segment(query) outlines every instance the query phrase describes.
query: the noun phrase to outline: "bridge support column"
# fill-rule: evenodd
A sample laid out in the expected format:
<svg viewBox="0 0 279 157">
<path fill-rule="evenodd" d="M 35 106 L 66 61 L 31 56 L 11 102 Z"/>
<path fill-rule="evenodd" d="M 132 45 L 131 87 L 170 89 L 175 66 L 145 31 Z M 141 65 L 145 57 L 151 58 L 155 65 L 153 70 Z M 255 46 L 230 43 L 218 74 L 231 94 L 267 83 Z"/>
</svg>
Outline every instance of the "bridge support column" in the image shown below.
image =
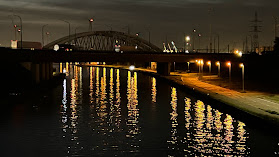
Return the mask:
<svg viewBox="0 0 279 157">
<path fill-rule="evenodd" d="M 46 64 L 45 62 L 46 75 L 46 80 L 49 80 L 50 78 L 50 71 L 49 73 L 50 69 L 49 62 L 47 62 Z"/>
<path fill-rule="evenodd" d="M 175 64 L 177 63 L 173 62 L 169 64 L 171 64 L 171 70 L 169 71 L 174 72 L 175 72 Z"/>
<path fill-rule="evenodd" d="M 157 73 L 161 75 L 170 75 L 170 63 L 168 62 L 157 62 Z"/>
<path fill-rule="evenodd" d="M 40 65 L 36 63 L 32 63 L 31 67 L 32 75 L 32 79 L 36 82 L 34 83 L 39 83 L 40 81 Z"/>
<path fill-rule="evenodd" d="M 53 62 L 50 62 L 48 66 L 49 66 L 49 72 L 48 70 L 49 74 L 50 79 L 54 78 L 53 77 Z"/>
<path fill-rule="evenodd" d="M 46 64 L 44 63 L 40 63 L 40 76 L 42 81 L 45 81 L 46 79 Z"/>
</svg>

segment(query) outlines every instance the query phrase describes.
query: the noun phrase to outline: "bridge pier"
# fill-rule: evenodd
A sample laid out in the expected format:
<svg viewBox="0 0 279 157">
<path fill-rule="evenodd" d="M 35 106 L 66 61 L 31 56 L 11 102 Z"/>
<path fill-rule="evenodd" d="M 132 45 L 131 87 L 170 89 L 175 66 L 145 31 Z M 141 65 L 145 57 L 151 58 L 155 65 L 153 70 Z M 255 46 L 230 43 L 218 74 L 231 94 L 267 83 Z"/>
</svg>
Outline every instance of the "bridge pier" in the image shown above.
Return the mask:
<svg viewBox="0 0 279 157">
<path fill-rule="evenodd" d="M 46 67 L 45 63 L 40 63 L 40 79 L 41 81 L 45 81 L 46 79 Z"/>
<path fill-rule="evenodd" d="M 157 62 L 157 73 L 161 75 L 166 75 L 164 76 L 170 75 L 171 64 L 168 62 Z"/>
<path fill-rule="evenodd" d="M 32 63 L 31 67 L 32 79 L 33 81 L 34 79 L 35 83 L 40 83 L 40 65 L 37 63 Z"/>
<path fill-rule="evenodd" d="M 51 62 L 49 62 L 44 63 L 31 63 L 30 65 L 30 69 L 27 69 L 31 71 L 32 75 L 32 80 L 36 83 L 40 83 L 40 82 L 49 80 L 53 78 L 53 63 Z"/>
</svg>

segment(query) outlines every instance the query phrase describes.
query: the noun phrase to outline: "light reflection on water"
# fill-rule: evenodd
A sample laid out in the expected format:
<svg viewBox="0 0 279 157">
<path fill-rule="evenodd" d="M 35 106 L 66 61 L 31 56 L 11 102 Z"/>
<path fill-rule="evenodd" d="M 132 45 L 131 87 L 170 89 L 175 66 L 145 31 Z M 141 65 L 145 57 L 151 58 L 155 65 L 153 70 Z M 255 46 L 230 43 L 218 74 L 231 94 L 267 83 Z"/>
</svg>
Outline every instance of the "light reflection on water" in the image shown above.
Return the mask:
<svg viewBox="0 0 279 157">
<path fill-rule="evenodd" d="M 150 87 L 150 104 L 146 103 L 141 103 L 139 96 L 138 77 L 138 73 L 131 71 L 122 71 L 118 69 L 94 67 L 88 67 L 89 71 L 89 77 L 84 79 L 83 72 L 87 72 L 82 67 L 74 66 L 73 73 L 72 78 L 67 79 L 70 84 L 69 95 L 70 101 L 67 101 L 66 78 L 63 83 L 63 98 L 61 108 L 61 121 L 63 136 L 67 144 L 67 153 L 70 155 L 85 155 L 91 154 L 99 156 L 114 155 L 122 156 L 125 155 L 135 156 L 140 155 L 147 150 L 149 151 L 153 148 L 147 148 L 141 144 L 149 138 L 153 137 L 143 137 L 148 134 L 141 129 L 148 126 L 143 120 L 148 121 L 141 113 L 144 112 L 143 106 L 158 104 L 158 98 L 156 79 L 152 77 Z M 246 132 L 244 123 L 236 120 L 230 115 L 221 112 L 215 109 L 199 100 L 193 102 L 190 98 L 184 97 L 180 101 L 179 92 L 175 87 L 171 87 L 170 100 L 167 104 L 170 112 L 165 112 L 164 116 L 169 116 L 169 120 L 162 123 L 168 127 L 170 132 L 163 135 L 159 129 L 158 134 L 167 137 L 165 143 L 157 143 L 162 146 L 158 153 L 162 153 L 169 156 L 179 156 L 183 155 L 190 156 L 245 156 L 249 155 L 249 150 L 246 142 L 248 135 Z M 85 80 L 89 80 L 88 87 L 82 87 L 87 85 Z M 151 111 L 158 112 L 159 108 Z M 88 97 L 88 105 L 86 102 L 86 97 Z M 84 88 L 88 88 L 88 93 Z M 155 126 L 160 124 L 151 124 Z M 126 93 L 122 92 L 126 89 Z"/>
</svg>

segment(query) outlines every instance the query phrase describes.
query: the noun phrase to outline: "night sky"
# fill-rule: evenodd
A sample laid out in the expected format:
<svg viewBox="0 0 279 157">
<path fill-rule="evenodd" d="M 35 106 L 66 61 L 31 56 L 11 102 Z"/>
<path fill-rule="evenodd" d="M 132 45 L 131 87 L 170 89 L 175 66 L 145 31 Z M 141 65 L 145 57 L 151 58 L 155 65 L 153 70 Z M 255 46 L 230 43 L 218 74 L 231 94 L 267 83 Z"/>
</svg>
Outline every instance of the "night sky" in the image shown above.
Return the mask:
<svg viewBox="0 0 279 157">
<path fill-rule="evenodd" d="M 212 33 L 220 35 L 220 47 L 221 51 L 226 51 L 229 43 L 231 48 L 237 48 L 242 49 L 243 42 L 247 35 L 251 34 L 250 30 L 252 30 L 250 21 L 254 19 L 255 10 L 257 11 L 262 26 L 259 36 L 260 45 L 270 46 L 274 37 L 274 21 L 273 16 L 279 17 L 279 0 L 160 0 L 65 0 L 37 0 L 0 0 L 0 42 L 1 46 L 10 46 L 10 39 L 14 39 L 14 30 L 11 18 L 8 16 L 14 14 L 21 16 L 23 21 L 23 41 L 42 41 L 41 32 L 43 25 L 48 24 L 44 31 L 50 31 L 49 42 L 68 35 L 68 24 L 60 20 L 65 20 L 71 22 L 71 33 L 88 31 L 89 24 L 87 20 L 93 16 L 94 20 L 93 30 L 110 30 L 110 25 L 114 31 L 126 31 L 129 25 L 131 34 L 139 33 L 142 38 L 148 40 L 148 29 L 151 33 L 151 42 L 161 48 L 163 43 L 167 38 L 168 42 L 174 41 L 178 47 L 183 47 L 183 34 L 191 35 L 193 29 L 202 34 L 201 43 L 203 49 L 209 42 L 209 25 L 212 24 Z M 18 18 L 14 17 L 14 23 L 20 25 Z"/>
</svg>

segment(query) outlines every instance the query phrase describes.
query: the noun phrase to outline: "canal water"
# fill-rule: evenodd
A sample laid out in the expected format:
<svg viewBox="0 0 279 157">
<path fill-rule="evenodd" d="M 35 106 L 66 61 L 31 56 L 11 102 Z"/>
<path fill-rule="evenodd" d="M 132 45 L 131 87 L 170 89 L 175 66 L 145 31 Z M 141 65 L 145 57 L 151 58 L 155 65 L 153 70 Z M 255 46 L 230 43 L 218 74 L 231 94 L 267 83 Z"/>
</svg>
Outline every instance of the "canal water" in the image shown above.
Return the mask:
<svg viewBox="0 0 279 157">
<path fill-rule="evenodd" d="M 276 131 L 269 127 L 268 129 L 260 124 L 254 124 L 244 117 L 240 120 L 236 118 L 238 114 L 230 114 L 226 107 L 219 108 L 220 104 L 206 102 L 193 95 L 189 95 L 178 87 L 169 85 L 165 80 L 145 75 L 139 72 L 103 67 L 81 67 L 67 65 L 67 74 L 62 83 L 53 89 L 46 91 L 34 93 L 30 96 L 14 103 L 7 109 L 2 111 L 1 126 L 0 133 L 1 141 L 0 148 L 2 156 L 44 156 L 48 157 L 53 156 L 177 156 L 276 156 L 279 152 L 279 138 Z"/>
</svg>

